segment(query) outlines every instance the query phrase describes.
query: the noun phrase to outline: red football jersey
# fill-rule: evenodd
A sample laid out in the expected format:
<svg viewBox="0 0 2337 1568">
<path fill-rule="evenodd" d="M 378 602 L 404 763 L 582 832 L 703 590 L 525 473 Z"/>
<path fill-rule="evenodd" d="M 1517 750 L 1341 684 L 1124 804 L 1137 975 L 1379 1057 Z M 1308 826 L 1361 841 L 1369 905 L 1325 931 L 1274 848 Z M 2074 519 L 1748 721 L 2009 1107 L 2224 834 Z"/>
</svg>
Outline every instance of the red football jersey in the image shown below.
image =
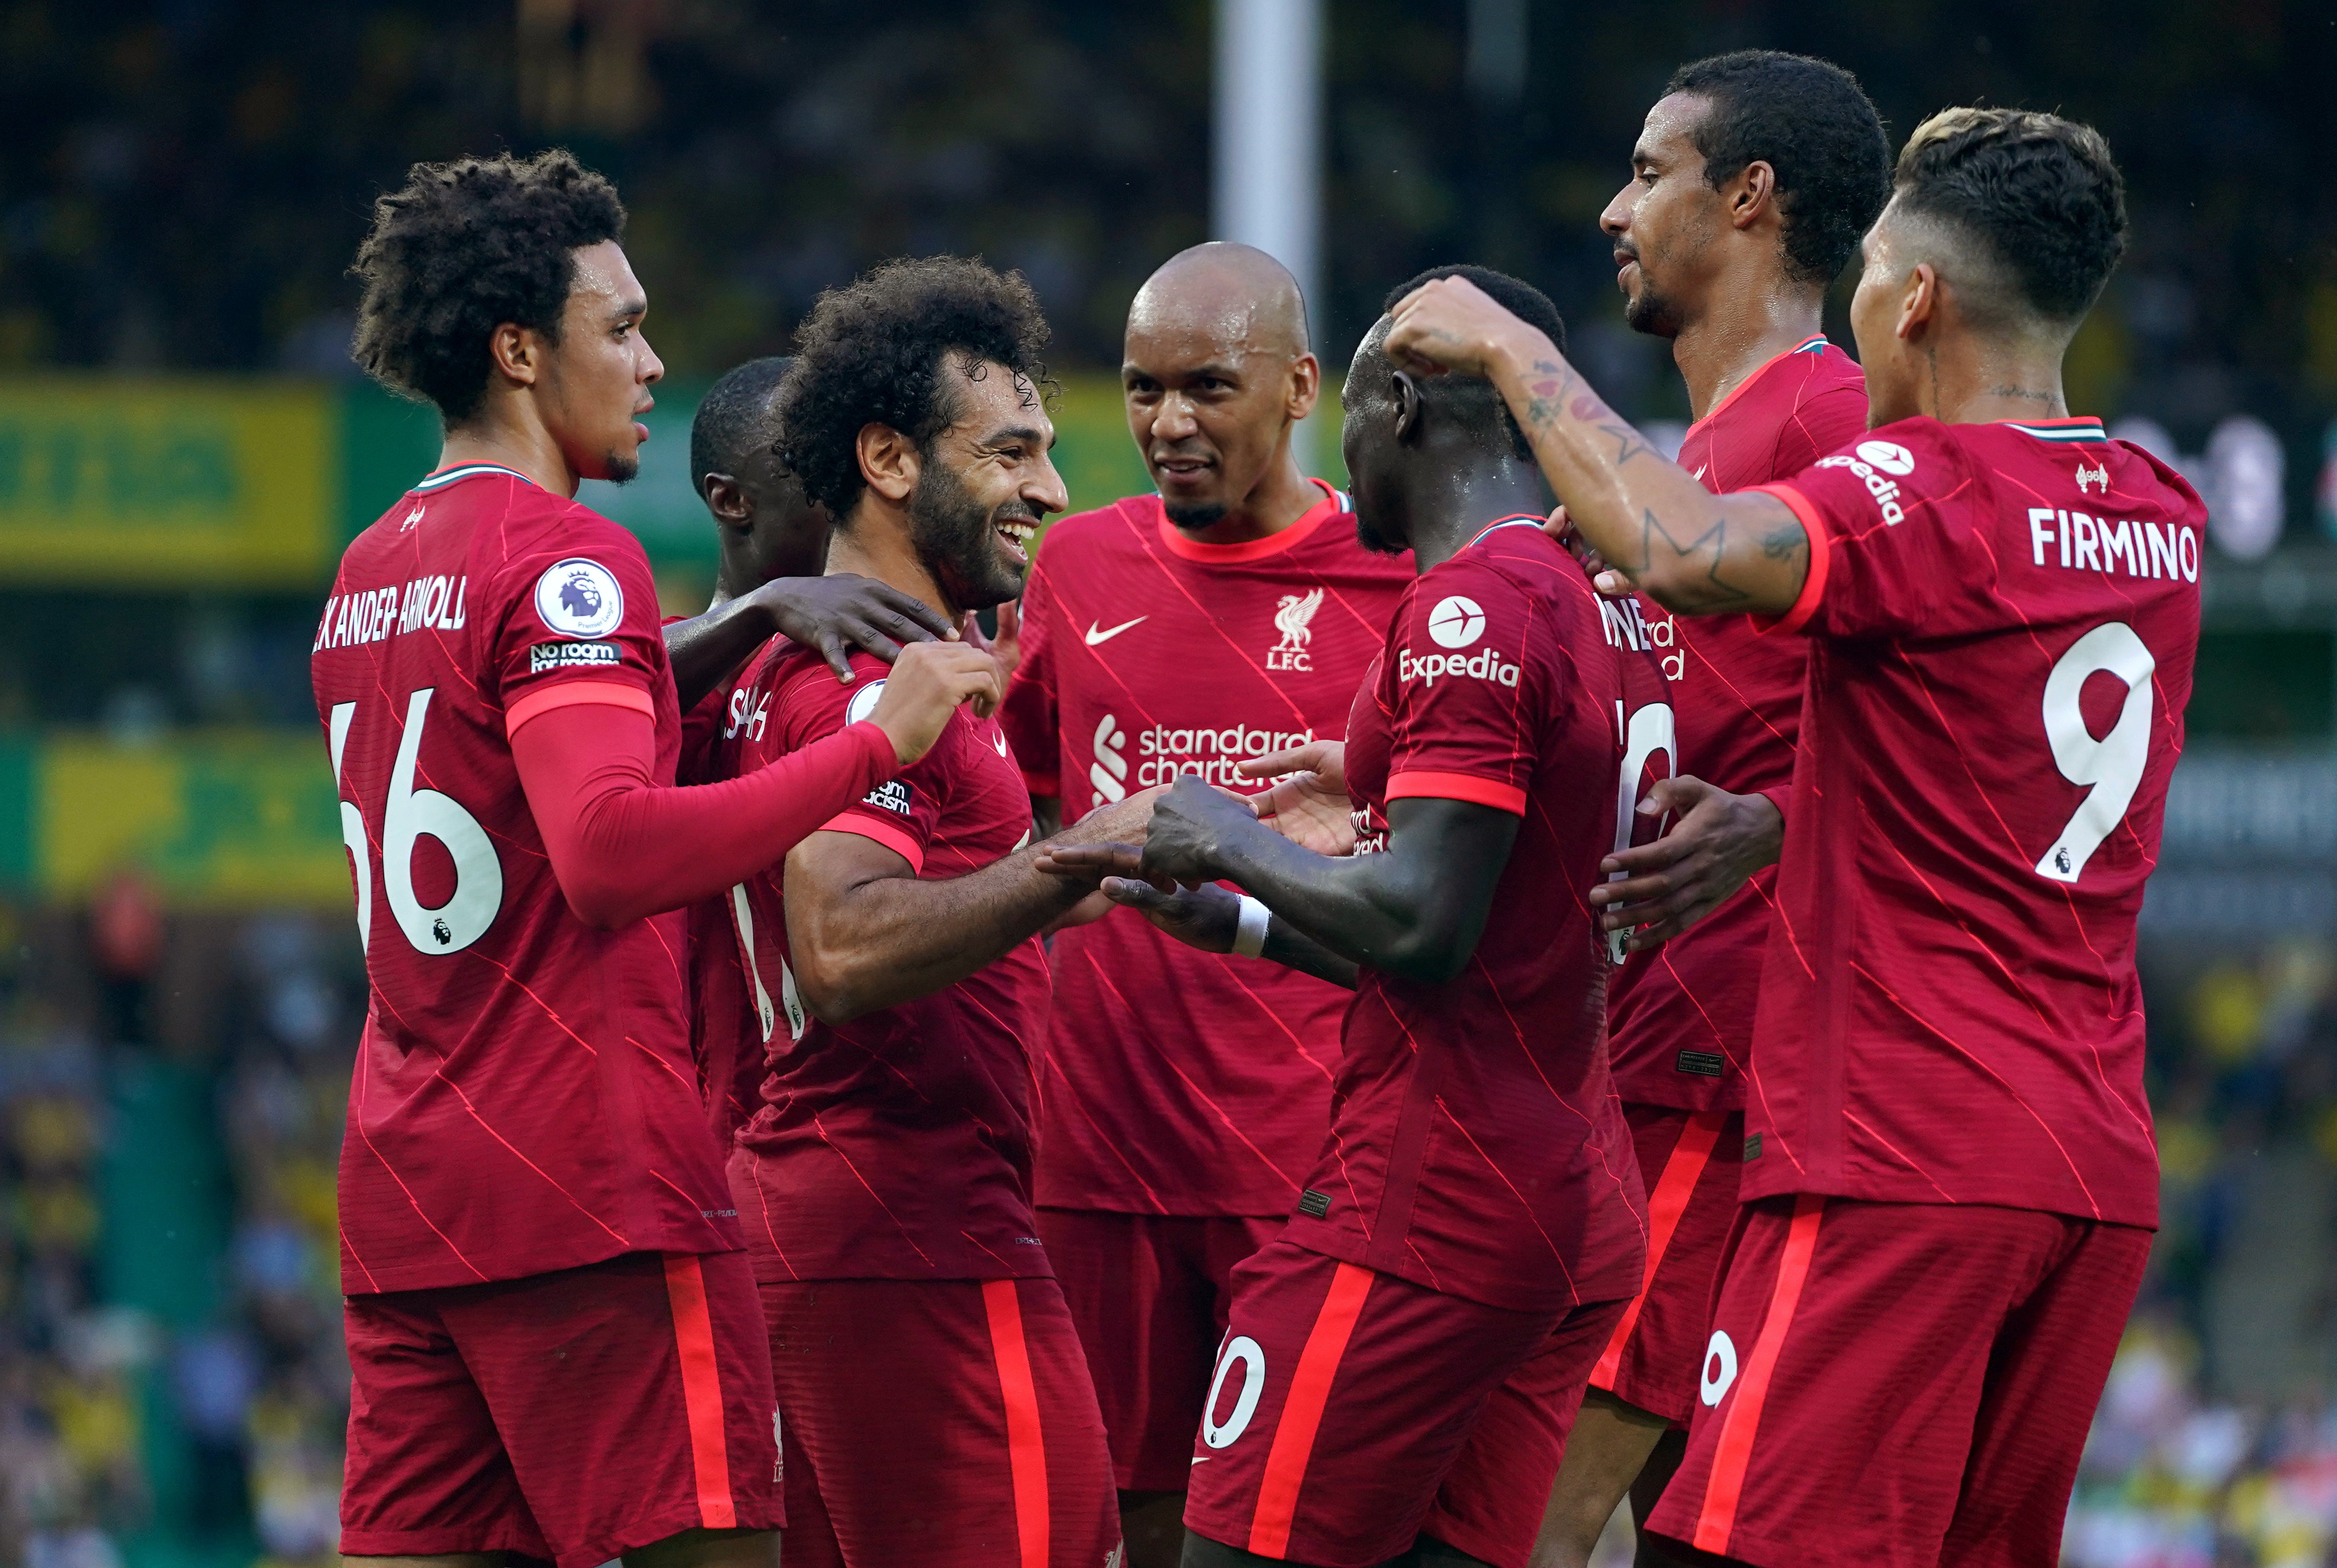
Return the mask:
<svg viewBox="0 0 2337 1568">
<path fill-rule="evenodd" d="M 1376 554 L 1358 544 L 1345 498 L 1325 485 L 1322 503 L 1266 540 L 1224 546 L 1193 543 L 1168 522 L 1157 495 L 1067 518 L 1051 527 L 1023 596 L 1023 657 L 1002 716 L 1033 795 L 1060 796 L 1067 821 L 1135 789 L 1191 773 L 1242 791 L 1263 788 L 1234 774 L 1236 762 L 1315 739 L 1342 737 L 1357 687 L 1413 575 L 1411 557 Z M 1198 953 L 1124 909 L 1054 938 L 1055 993 L 1042 1093 L 1039 1200 L 1049 1206 L 1183 1215 L 1286 1214 L 1320 1148 L 1347 991 L 1264 960 Z"/>
<path fill-rule="evenodd" d="M 2179 752 L 2197 638 L 2205 507 L 2179 475 L 2088 418 L 1955 426 L 1920 417 L 1888 426 L 1773 490 L 1801 516 L 1813 544 L 1807 587 L 1779 628 L 1807 632 L 1812 659 L 1774 935 L 1763 975 L 1748 1093 L 1745 1196 L 1816 1192 L 1903 1202 L 1980 1202 L 2148 1226 L 2156 1222 L 2158 1172 L 2144 1079 L 2145 1023 L 2133 949 L 2145 879 L 2156 860 L 2167 781 Z"/>
<path fill-rule="evenodd" d="M 372 998 L 354 1071 L 338 1180 L 344 1290 L 361 1293 L 475 1283 L 576 1267 L 629 1250 L 716 1251 L 742 1244 L 695 1085 L 684 987 L 685 922 L 678 911 L 598 932 L 574 918 L 556 882 L 516 774 L 507 737 L 513 724 L 592 688 L 653 716 L 658 781 L 671 783 L 680 730 L 652 580 L 641 545 L 619 525 L 507 470 L 474 464 L 426 478 L 347 550 L 311 652 L 313 685 L 338 788 Z"/>
<path fill-rule="evenodd" d="M 1627 1100 L 1691 1111 L 1741 1109 L 1763 955 L 1769 934 L 1775 870 L 1771 867 L 1681 936 L 1629 957 L 1609 985 L 1610 1053 L 1618 1092 Z M 1610 636 L 1660 655 L 1669 685 L 1677 741 L 1675 769 L 1740 795 L 1790 787 L 1806 669 L 1806 648 L 1797 638 L 1763 636 L 1748 616 L 1676 617 L 1635 595 L 1609 603 Z M 1856 363 L 1820 335 L 1764 364 L 1688 430 L 1678 462 L 1715 494 L 1738 490 L 1794 475 L 1865 430 L 1868 408 L 1863 373 Z"/>
<path fill-rule="evenodd" d="M 1622 750 L 1617 714 L 1657 700 L 1605 640 L 1599 603 L 1577 564 L 1530 517 L 1495 524 L 1406 593 L 1349 722 L 1345 765 L 1358 808 L 1359 853 L 1385 848 L 1389 801 L 1418 796 L 1468 800 L 1522 817 L 1481 937 L 1464 974 L 1444 985 L 1406 982 L 1365 967 L 1346 1021 L 1329 1132 L 1286 1236 L 1305 1247 L 1494 1307 L 1540 1311 L 1629 1297 L 1639 1289 L 1645 1237 L 1644 1197 L 1629 1132 L 1610 1083 L 1604 1038 L 1606 958 L 1585 896 L 1613 841 Z"/>
<path fill-rule="evenodd" d="M 691 1046 L 710 1127 L 724 1150 L 758 1104 L 765 1051 L 732 905 L 742 892 L 736 888 L 719 897 L 700 900 L 688 908 Z M 744 681 L 762 657 L 758 652 L 683 715 L 683 739 L 677 781 L 695 785 L 720 782 L 738 776 L 736 748 L 724 743 L 735 737 L 740 720 L 734 713 Z"/>
<path fill-rule="evenodd" d="M 729 1171 L 758 1278 L 768 1280 L 839 1279 L 992 1279 L 1051 1274 L 1032 1213 L 1031 1171 L 1034 1083 L 1048 1005 L 1048 958 L 1035 936 L 967 978 L 924 997 L 832 1026 L 804 1013 L 789 969 L 779 867 L 755 877 L 734 905 L 754 960 L 748 978 L 769 1039 L 760 1106 L 738 1136 Z M 859 834 L 899 853 L 924 880 L 944 880 L 981 870 L 1029 838 L 1029 797 L 1001 727 L 961 707 L 924 758 L 828 823 L 824 830 Z M 817 652 L 775 642 L 736 705 L 742 773 L 867 717 L 884 683 L 885 665 L 864 652 L 852 655 L 859 681 L 844 687 Z"/>
</svg>

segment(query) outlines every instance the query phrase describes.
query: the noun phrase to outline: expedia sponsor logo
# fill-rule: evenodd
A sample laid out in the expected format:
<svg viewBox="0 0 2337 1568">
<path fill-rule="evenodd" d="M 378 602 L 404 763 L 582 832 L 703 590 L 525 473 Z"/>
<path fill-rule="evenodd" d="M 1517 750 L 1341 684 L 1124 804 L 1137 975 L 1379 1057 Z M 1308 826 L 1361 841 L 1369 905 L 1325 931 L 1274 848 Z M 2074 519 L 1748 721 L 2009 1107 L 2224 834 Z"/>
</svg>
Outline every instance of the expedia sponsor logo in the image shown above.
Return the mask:
<svg viewBox="0 0 2337 1568">
<path fill-rule="evenodd" d="M 913 793 L 910 786 L 902 780 L 894 779 L 880 785 L 863 798 L 861 804 L 880 808 L 904 817 L 913 816 Z"/>
<path fill-rule="evenodd" d="M 560 642 L 536 644 L 530 648 L 530 673 L 539 674 L 551 670 L 565 668 L 616 666 L 621 662 L 621 652 L 617 644 L 606 642 Z"/>
<path fill-rule="evenodd" d="M 1912 471 L 1913 460 L 1905 448 L 1888 443 L 1869 441 L 1857 447 L 1860 457 L 1835 455 L 1820 460 L 1817 467 L 1845 467 L 1863 482 L 1876 503 L 1885 525 L 1893 525 L 1903 518 L 1899 487 L 1888 475 L 1903 475 Z M 1869 462 L 1861 458 L 1877 455 L 1893 457 L 1889 463 Z"/>
<path fill-rule="evenodd" d="M 1417 679 L 1431 686 L 1440 678 L 1469 678 L 1491 681 L 1513 689 L 1519 682 L 1520 666 L 1496 649 L 1489 645 L 1471 654 L 1440 653 L 1415 656 L 1408 647 L 1399 650 L 1398 681 L 1406 681 Z"/>
</svg>

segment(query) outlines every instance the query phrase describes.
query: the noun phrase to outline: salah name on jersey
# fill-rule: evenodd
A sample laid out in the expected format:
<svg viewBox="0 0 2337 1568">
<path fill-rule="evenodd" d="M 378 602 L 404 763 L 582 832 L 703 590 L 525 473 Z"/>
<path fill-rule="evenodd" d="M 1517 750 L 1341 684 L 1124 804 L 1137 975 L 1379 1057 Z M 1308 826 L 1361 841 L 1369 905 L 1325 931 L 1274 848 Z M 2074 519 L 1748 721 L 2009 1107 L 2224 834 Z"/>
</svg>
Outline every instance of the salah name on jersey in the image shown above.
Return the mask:
<svg viewBox="0 0 2337 1568">
<path fill-rule="evenodd" d="M 1799 515 L 1813 542 L 1806 588 L 1777 628 L 1807 634 L 1811 663 L 1773 938 L 1765 962 L 1747 1101 L 1746 1199 L 1804 1191 L 1902 1202 L 1986 1202 L 2136 1225 L 2156 1224 L 2159 1173 L 2144 1083 L 2145 1020 L 2133 950 L 2145 880 L 2156 860 L 2168 779 L 2179 753 L 2198 635 L 2204 505 L 2173 470 L 2084 418 L 1952 426 L 1916 417 L 1880 428 L 1771 490 Z"/>
<path fill-rule="evenodd" d="M 1604 1042 L 1606 956 L 1585 897 L 1615 832 L 1626 715 L 1665 698 L 1650 662 L 1623 657 L 1605 641 L 1598 599 L 1574 560 L 1530 517 L 1492 524 L 1454 557 L 1420 576 L 1402 602 L 1349 722 L 1346 760 L 1363 854 L 1385 849 L 1392 799 L 1448 798 L 1518 814 L 1521 823 L 1476 949 L 1460 977 L 1432 985 L 1364 968 L 1346 1023 L 1330 1130 L 1286 1238 L 1310 1249 L 1494 1307 L 1540 1311 L 1628 1298 L 1639 1289 L 1646 1232 L 1643 1190 L 1628 1126 L 1611 1086 Z"/>
<path fill-rule="evenodd" d="M 1626 1101 L 1694 1112 L 1741 1109 L 1763 956 L 1770 930 L 1775 871 L 1765 867 L 1727 901 L 1682 935 L 1628 958 L 1609 982 L 1610 1050 L 1617 1089 Z M 1602 602 L 1610 642 L 1659 656 L 1670 688 L 1677 744 L 1675 769 L 1738 795 L 1790 789 L 1806 670 L 1806 647 L 1796 638 L 1763 635 L 1748 615 L 1676 616 L 1637 595 Z M 1868 407 L 1863 373 L 1856 362 L 1819 335 L 1758 368 L 1688 430 L 1677 459 L 1711 492 L 1725 493 L 1793 475 L 1865 430 Z"/>
<path fill-rule="evenodd" d="M 988 1279 L 1051 1274 L 1032 1213 L 1031 1173 L 1036 1073 L 1049 1000 L 1049 961 L 1035 936 L 965 978 L 929 995 L 835 1025 L 803 1009 L 789 965 L 780 867 L 754 877 L 732 902 L 752 964 L 748 980 L 768 1044 L 759 1106 L 738 1135 L 729 1167 L 758 1278 L 768 1281 L 832 1279 Z M 925 756 L 826 824 L 823 831 L 857 834 L 899 854 L 921 881 L 949 880 L 983 868 L 1026 843 L 1032 828 L 1027 789 L 1001 726 L 960 706 Z M 734 701 L 735 771 L 747 772 L 869 717 L 884 684 L 885 664 L 865 653 L 854 653 L 855 684 L 841 685 L 819 652 L 776 642 Z"/>
<path fill-rule="evenodd" d="M 344 1289 L 354 1294 L 468 1284 L 562 1269 L 631 1250 L 712 1251 L 742 1244 L 695 1086 L 684 992 L 684 917 L 677 911 L 601 932 L 576 919 L 559 888 L 514 769 L 508 731 L 533 714 L 583 698 L 634 708 L 655 723 L 657 779 L 671 783 L 681 731 L 650 569 L 640 543 L 616 524 L 508 470 L 480 464 L 428 477 L 350 544 L 314 639 L 311 676 L 339 799 L 372 997 L 354 1069 L 338 1181 Z"/>
<path fill-rule="evenodd" d="M 1323 501 L 1289 526 L 1258 542 L 1212 545 L 1186 539 L 1149 494 L 1051 526 L 1023 597 L 1022 658 L 1002 715 L 1032 795 L 1060 798 L 1067 822 L 1132 791 L 1189 774 L 1243 792 L 1265 788 L 1235 773 L 1238 762 L 1315 740 L 1342 738 L 1354 692 L 1413 575 L 1411 557 L 1372 553 L 1358 543 L 1345 497 L 1325 485 Z M 1044 1082 L 1039 1200 L 1055 1207 L 1183 1215 L 1287 1213 L 1320 1145 L 1348 992 L 1266 960 L 1198 953 L 1126 910 L 1054 938 L 1055 992 Z"/>
</svg>

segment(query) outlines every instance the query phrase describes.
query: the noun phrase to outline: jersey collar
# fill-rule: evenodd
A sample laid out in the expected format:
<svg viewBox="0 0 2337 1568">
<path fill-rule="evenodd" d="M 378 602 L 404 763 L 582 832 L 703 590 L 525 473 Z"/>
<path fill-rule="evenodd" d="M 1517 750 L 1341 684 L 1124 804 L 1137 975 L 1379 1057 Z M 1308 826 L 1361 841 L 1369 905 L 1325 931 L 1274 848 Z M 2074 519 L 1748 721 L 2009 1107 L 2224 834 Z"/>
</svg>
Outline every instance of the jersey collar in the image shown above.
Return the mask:
<svg viewBox="0 0 2337 1568">
<path fill-rule="evenodd" d="M 1807 354 L 1821 355 L 1832 345 L 1822 332 L 1806 339 L 1793 348 L 1777 354 L 1758 366 L 1690 426 L 1690 433 L 1710 422 L 1772 368 L 1795 355 Z"/>
<path fill-rule="evenodd" d="M 1530 526 L 1540 530 L 1545 525 L 1547 519 L 1540 515 L 1528 514 L 1513 514 L 1492 521 L 1474 534 L 1462 547 L 1462 552 L 1472 547 L 1496 531 L 1505 528 L 1520 526 Z"/>
<path fill-rule="evenodd" d="M 2056 444 L 2098 443 L 2109 439 L 2101 420 L 2096 416 L 2074 416 L 2063 418 L 2031 421 L 2007 420 L 1996 422 L 2037 439 Z"/>
<path fill-rule="evenodd" d="M 1265 537 L 1234 544 L 1213 544 L 1190 540 L 1168 519 L 1164 507 L 1158 518 L 1158 532 L 1164 548 L 1178 557 L 1197 562 L 1227 564 L 1247 563 L 1276 554 L 1299 544 L 1331 517 L 1353 511 L 1347 495 L 1317 477 L 1307 480 L 1322 491 L 1325 498 L 1284 529 Z"/>
<path fill-rule="evenodd" d="M 444 488 L 468 478 L 488 475 L 498 475 L 520 480 L 534 487 L 534 482 L 517 471 L 504 466 L 484 463 L 461 465 L 432 473 L 412 487 L 410 493 L 430 492 Z"/>
</svg>

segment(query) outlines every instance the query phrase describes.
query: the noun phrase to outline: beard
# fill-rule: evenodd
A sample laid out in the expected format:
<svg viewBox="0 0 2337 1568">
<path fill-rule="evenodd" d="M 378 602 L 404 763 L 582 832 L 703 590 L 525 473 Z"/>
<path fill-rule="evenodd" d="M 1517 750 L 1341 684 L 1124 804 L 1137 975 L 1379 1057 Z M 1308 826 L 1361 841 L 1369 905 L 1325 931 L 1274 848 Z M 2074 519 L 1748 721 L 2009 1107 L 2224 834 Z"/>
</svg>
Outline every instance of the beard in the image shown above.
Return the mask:
<svg viewBox="0 0 2337 1568">
<path fill-rule="evenodd" d="M 1627 299 L 1626 324 L 1636 332 L 1668 338 L 1677 337 L 1681 326 L 1680 315 L 1675 304 L 1659 292 L 1648 279 L 1642 261 L 1641 288 L 1636 296 Z"/>
<path fill-rule="evenodd" d="M 639 475 L 640 465 L 638 454 L 628 456 L 611 450 L 604 456 L 605 482 L 621 485 L 630 482 Z"/>
<path fill-rule="evenodd" d="M 1164 512 L 1173 525 L 1184 530 L 1197 530 L 1212 525 L 1223 519 L 1229 513 L 1230 507 L 1223 503 L 1205 503 L 1182 506 L 1168 506 L 1164 503 Z"/>
<path fill-rule="evenodd" d="M 1390 539 L 1374 527 L 1362 509 L 1358 508 L 1355 513 L 1355 533 L 1358 543 L 1367 551 L 1384 555 L 1400 555 L 1411 548 L 1407 543 Z"/>
<path fill-rule="evenodd" d="M 953 469 L 930 456 L 921 468 L 918 483 L 907 504 L 912 545 L 949 603 L 960 610 L 981 610 L 1017 597 L 1022 590 L 1022 574 L 1002 560 L 993 541 L 995 519 L 1038 520 L 1019 498 L 995 509 L 985 507 Z"/>
</svg>

